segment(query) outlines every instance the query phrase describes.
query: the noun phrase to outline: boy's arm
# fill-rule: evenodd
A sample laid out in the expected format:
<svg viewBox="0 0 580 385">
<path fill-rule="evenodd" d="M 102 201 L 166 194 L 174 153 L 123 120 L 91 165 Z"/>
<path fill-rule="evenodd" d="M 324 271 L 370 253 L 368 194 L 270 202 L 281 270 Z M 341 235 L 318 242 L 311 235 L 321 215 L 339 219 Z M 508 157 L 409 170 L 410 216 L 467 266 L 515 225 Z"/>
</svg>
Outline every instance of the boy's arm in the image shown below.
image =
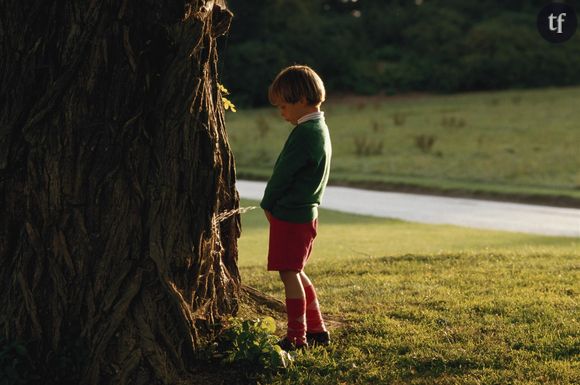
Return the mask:
<svg viewBox="0 0 580 385">
<path fill-rule="evenodd" d="M 279 159 L 276 164 L 271 177 L 267 184 L 263 198 L 260 204 L 261 208 L 271 212 L 275 204 L 293 184 L 296 173 L 308 163 L 308 158 L 307 141 L 303 140 L 296 140 L 299 138 L 291 138 L 288 144 L 281 154 Z"/>
</svg>

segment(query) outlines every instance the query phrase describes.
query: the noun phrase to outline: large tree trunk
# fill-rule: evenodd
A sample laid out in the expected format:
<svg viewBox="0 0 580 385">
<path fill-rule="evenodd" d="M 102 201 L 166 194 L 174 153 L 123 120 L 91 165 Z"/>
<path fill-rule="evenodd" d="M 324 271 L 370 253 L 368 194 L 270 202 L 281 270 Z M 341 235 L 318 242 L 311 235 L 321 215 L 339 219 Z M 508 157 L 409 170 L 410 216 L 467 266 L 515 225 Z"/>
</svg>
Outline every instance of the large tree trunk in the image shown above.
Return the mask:
<svg viewBox="0 0 580 385">
<path fill-rule="evenodd" d="M 145 0 L 1 0 L 0 14 L 0 338 L 27 341 L 38 370 L 45 373 L 42 383 L 123 384 L 177 383 L 188 376 L 194 367 L 195 352 L 210 337 L 220 319 L 237 311 L 240 281 L 237 265 L 238 207 L 233 160 L 226 137 L 221 96 L 217 88 L 216 38 L 228 30 L 231 13 L 210 1 Z M 67 364 L 64 375 L 54 365 Z"/>
</svg>

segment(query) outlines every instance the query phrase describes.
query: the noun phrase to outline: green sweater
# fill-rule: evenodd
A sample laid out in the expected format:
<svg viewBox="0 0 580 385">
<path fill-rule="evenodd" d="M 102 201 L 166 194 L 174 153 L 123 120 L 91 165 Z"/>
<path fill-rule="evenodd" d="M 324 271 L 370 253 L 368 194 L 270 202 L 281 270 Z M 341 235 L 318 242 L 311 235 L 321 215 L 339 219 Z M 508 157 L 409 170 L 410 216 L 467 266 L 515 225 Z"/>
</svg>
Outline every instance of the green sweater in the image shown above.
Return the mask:
<svg viewBox="0 0 580 385">
<path fill-rule="evenodd" d="M 260 205 L 264 209 L 271 212 L 274 217 L 290 222 L 301 223 L 306 223 L 318 218 L 318 208 L 328 180 L 329 174 L 332 148 L 328 128 L 323 118 L 319 118 L 298 124 L 291 132 L 275 164 L 273 173 L 266 187 L 264 195 Z"/>
</svg>

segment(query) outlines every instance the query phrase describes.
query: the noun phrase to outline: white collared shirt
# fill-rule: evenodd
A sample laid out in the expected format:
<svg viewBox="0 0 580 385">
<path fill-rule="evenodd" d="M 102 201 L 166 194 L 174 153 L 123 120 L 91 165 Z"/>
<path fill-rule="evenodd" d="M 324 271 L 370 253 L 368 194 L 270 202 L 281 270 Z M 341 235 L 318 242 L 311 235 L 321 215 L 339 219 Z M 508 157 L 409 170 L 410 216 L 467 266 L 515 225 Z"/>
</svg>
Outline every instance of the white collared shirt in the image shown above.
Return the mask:
<svg viewBox="0 0 580 385">
<path fill-rule="evenodd" d="M 302 116 L 299 120 L 298 118 L 297 124 L 300 124 L 310 120 L 321 119 L 325 118 L 324 117 L 324 112 L 322 111 L 318 111 Z"/>
</svg>

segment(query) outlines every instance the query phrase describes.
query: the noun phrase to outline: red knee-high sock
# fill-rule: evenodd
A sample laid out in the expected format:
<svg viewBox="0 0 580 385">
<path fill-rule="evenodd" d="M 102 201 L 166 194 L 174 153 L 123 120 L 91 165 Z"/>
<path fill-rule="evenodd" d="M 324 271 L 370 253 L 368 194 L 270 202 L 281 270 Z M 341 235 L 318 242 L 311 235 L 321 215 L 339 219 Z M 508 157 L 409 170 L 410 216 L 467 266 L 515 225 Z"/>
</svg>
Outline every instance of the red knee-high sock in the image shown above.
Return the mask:
<svg viewBox="0 0 580 385">
<path fill-rule="evenodd" d="M 317 299 L 316 292 L 313 285 L 304 287 L 306 298 L 306 316 L 307 330 L 311 333 L 315 333 L 322 332 L 326 330 L 322 316 L 320 310 L 319 303 Z"/>
<path fill-rule="evenodd" d="M 306 299 L 304 298 L 295 299 L 291 298 L 286 298 L 286 304 L 288 320 L 287 338 L 298 346 L 302 345 L 306 343 L 306 324 L 305 320 L 306 306 Z"/>
</svg>

